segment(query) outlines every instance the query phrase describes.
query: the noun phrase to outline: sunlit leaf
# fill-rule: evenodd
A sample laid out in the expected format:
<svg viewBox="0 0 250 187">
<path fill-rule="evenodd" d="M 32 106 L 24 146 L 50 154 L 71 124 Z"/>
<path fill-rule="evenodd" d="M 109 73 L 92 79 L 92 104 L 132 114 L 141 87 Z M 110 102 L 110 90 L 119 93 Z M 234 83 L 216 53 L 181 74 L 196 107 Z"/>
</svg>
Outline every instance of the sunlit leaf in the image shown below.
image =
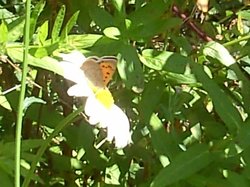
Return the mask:
<svg viewBox="0 0 250 187">
<path fill-rule="evenodd" d="M 200 145 L 196 145 L 184 152 L 179 154 L 171 163 L 160 171 L 156 176 L 151 184 L 152 187 L 165 186 L 170 185 L 182 179 L 184 179 L 188 177 L 197 172 L 208 165 L 212 160 L 212 155 L 209 153 L 207 145 L 201 144 Z"/>
<path fill-rule="evenodd" d="M 185 68 L 189 62 L 189 59 L 179 54 L 167 51 L 164 51 L 160 52 L 155 50 L 147 49 L 143 51 L 142 54 L 144 58 L 142 61 L 144 64 L 150 68 L 157 70 L 162 70 L 169 71 L 175 73 L 184 73 L 185 69 Z"/>
<path fill-rule="evenodd" d="M 23 36 L 24 22 L 24 17 L 19 17 L 19 18 L 9 24 L 8 25 L 8 41 L 13 42 L 19 39 Z"/>
<path fill-rule="evenodd" d="M 128 45 L 122 45 L 120 54 L 121 54 L 119 63 L 118 64 L 118 70 L 119 74 L 127 87 L 133 87 L 137 90 L 142 90 L 144 86 L 143 77 L 143 73 L 141 64 L 138 56 L 134 48 Z"/>
<path fill-rule="evenodd" d="M 73 27 L 76 23 L 78 18 L 79 12 L 78 10 L 77 12 L 76 12 L 71 16 L 66 25 L 63 29 L 61 35 L 60 39 L 62 40 L 65 39 Z"/>
<path fill-rule="evenodd" d="M 105 35 L 106 36 L 113 39 L 117 39 L 117 37 L 121 34 L 118 28 L 114 27 L 108 27 L 106 28 L 105 28 L 103 32 Z"/>
<path fill-rule="evenodd" d="M 38 3 L 37 3 L 35 7 L 32 11 L 30 17 L 30 36 L 28 37 L 32 38 L 32 36 L 34 33 L 36 28 L 37 22 L 37 20 L 40 14 L 44 8 L 45 4 L 45 2 L 41 1 Z"/>
<path fill-rule="evenodd" d="M 214 80 L 210 79 L 201 66 L 195 63 L 192 64 L 192 69 L 195 74 L 197 78 L 202 84 L 202 85 L 208 93 L 212 100 L 215 107 L 215 109 L 218 114 L 227 126 L 229 130 L 231 133 L 235 133 L 238 128 L 239 130 L 242 124 L 242 120 L 241 117 L 238 112 L 229 99 L 225 92 L 223 92 L 215 82 Z"/>
<path fill-rule="evenodd" d="M 12 111 L 12 109 L 8 101 L 4 95 L 1 94 L 3 94 L 1 90 L 0 91 L 0 105 L 10 111 Z"/>
<path fill-rule="evenodd" d="M 34 103 L 38 103 L 45 104 L 47 103 L 43 100 L 39 98 L 33 97 L 26 97 L 24 100 L 24 108 L 23 108 L 25 112 L 29 106 Z"/>
<path fill-rule="evenodd" d="M 51 71 L 60 75 L 63 75 L 63 70 L 59 64 L 55 59 L 48 57 L 44 57 L 43 59 L 39 59 L 34 57 L 30 55 L 28 56 L 29 60 L 29 64 L 33 66 L 38 67 Z M 8 48 L 7 51 L 8 55 L 13 59 L 16 61 L 21 62 L 22 62 L 23 58 L 23 53 L 21 49 L 15 48 Z"/>
<path fill-rule="evenodd" d="M 0 33 L 1 37 L 0 38 L 0 42 L 1 44 L 7 41 L 8 37 L 8 29 L 6 24 L 3 20 L 0 26 Z"/>
<path fill-rule="evenodd" d="M 53 43 L 58 41 L 62 26 L 65 14 L 66 9 L 65 6 L 61 6 L 61 8 L 58 13 L 55 21 L 53 27 L 51 36 L 52 40 L 52 44 Z"/>
<path fill-rule="evenodd" d="M 236 62 L 234 58 L 232 56 L 224 46 L 214 41 L 210 41 L 212 42 L 209 42 L 204 46 L 203 53 L 208 56 L 212 57 L 218 60 L 224 65 L 228 67 L 229 66 L 230 66 Z"/>
<path fill-rule="evenodd" d="M 86 48 L 91 47 L 103 37 L 102 35 L 94 34 L 84 34 L 80 35 L 71 35 L 67 36 L 67 41 L 60 43 L 60 45 L 62 48 L 66 48 L 65 45 L 70 47 L 70 45 L 71 45 L 78 48 Z"/>
<path fill-rule="evenodd" d="M 39 40 L 39 41 L 41 44 L 42 46 L 43 44 L 47 38 L 48 34 L 48 29 L 49 31 L 48 26 L 49 28 L 48 24 L 49 25 L 48 21 L 45 21 L 38 29 L 38 36 L 37 36 Z"/>
<path fill-rule="evenodd" d="M 159 118 L 156 114 L 152 114 L 149 122 L 152 142 L 152 146 L 159 157 L 161 157 L 161 155 L 167 156 L 170 160 L 173 159 L 174 155 L 180 152 L 180 148 L 178 146 L 176 142 L 170 135 L 171 134 L 167 134 L 162 122 L 161 122 Z"/>
</svg>

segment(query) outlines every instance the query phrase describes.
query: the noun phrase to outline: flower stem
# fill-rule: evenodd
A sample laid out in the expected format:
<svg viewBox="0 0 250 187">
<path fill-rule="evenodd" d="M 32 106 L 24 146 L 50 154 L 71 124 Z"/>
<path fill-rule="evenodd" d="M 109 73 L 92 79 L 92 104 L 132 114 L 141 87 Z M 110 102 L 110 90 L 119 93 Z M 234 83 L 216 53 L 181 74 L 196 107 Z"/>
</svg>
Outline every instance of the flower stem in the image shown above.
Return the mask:
<svg viewBox="0 0 250 187">
<path fill-rule="evenodd" d="M 23 63 L 22 76 L 21 85 L 21 89 L 19 97 L 18 109 L 17 114 L 16 132 L 15 149 L 15 187 L 20 187 L 20 164 L 21 146 L 21 133 L 22 129 L 23 113 L 23 108 L 25 95 L 26 87 L 26 79 L 28 68 L 28 59 L 27 61 L 28 55 L 29 39 L 30 19 L 30 12 L 31 0 L 27 0 L 26 3 L 26 14 L 25 19 L 24 38 L 24 48 Z"/>
<path fill-rule="evenodd" d="M 240 38 L 238 38 L 223 44 L 225 47 L 232 45 L 233 45 L 242 41 L 246 41 L 246 40 L 250 39 L 250 34 L 247 35 Z"/>
<path fill-rule="evenodd" d="M 49 145 L 53 138 L 60 132 L 68 125 L 75 120 L 76 117 L 83 111 L 84 107 L 82 106 L 62 120 L 56 127 L 54 130 L 44 142 L 40 147 L 37 152 L 36 155 L 33 160 L 31 164 L 31 167 L 26 176 L 22 185 L 22 187 L 28 187 L 33 174 L 34 174 L 36 167 L 39 161 Z"/>
</svg>

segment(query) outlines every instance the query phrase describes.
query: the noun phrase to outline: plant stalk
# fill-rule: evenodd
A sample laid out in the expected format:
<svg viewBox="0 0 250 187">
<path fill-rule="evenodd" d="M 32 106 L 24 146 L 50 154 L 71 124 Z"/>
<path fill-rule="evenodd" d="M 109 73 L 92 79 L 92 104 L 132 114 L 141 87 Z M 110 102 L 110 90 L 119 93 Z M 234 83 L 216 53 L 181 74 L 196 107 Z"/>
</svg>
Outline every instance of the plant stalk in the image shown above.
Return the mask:
<svg viewBox="0 0 250 187">
<path fill-rule="evenodd" d="M 21 165 L 20 167 L 21 149 L 21 136 L 23 117 L 23 111 L 24 101 L 26 89 L 26 80 L 28 68 L 28 58 L 29 40 L 30 20 L 30 14 L 31 0 L 26 0 L 26 13 L 25 18 L 24 37 L 24 46 L 23 65 L 22 74 L 21 85 L 21 89 L 19 97 L 18 109 L 17 114 L 16 132 L 15 149 L 15 187 L 20 187 L 20 179 L 21 175 L 20 173 Z"/>
</svg>

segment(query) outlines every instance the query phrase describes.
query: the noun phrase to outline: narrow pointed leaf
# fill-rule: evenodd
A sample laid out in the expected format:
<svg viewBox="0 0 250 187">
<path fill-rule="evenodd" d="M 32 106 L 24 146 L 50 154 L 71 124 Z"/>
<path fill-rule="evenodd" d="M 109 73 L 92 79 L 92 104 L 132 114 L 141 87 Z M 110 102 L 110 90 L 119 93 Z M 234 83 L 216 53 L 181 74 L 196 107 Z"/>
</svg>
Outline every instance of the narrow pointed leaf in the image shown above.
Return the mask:
<svg viewBox="0 0 250 187">
<path fill-rule="evenodd" d="M 173 184 L 194 174 L 198 172 L 203 168 L 204 168 L 212 161 L 211 154 L 208 150 L 207 146 L 203 144 L 199 144 L 190 148 L 186 151 L 182 153 L 181 153 L 166 167 L 162 169 L 154 179 L 152 183 L 151 182 L 151 187 L 154 187 L 165 186 Z"/>
</svg>

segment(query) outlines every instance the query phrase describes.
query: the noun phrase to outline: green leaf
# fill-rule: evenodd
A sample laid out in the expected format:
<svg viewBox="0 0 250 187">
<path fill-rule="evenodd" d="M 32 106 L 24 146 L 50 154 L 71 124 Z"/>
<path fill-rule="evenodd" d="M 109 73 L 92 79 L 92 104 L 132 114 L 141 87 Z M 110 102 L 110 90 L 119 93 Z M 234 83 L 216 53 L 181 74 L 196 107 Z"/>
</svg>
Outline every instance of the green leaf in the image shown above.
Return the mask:
<svg viewBox="0 0 250 187">
<path fill-rule="evenodd" d="M 144 24 L 140 23 L 137 25 L 135 25 L 131 24 L 128 31 L 129 38 L 133 38 L 132 39 L 137 41 L 148 40 L 154 36 L 160 33 L 164 33 L 172 29 L 181 24 L 181 20 L 178 18 L 157 18 L 157 19 L 151 22 L 147 22 Z"/>
<path fill-rule="evenodd" d="M 40 14 L 43 10 L 45 5 L 45 2 L 41 1 L 37 3 L 35 7 L 32 11 L 30 17 L 30 36 L 28 37 L 32 38 L 33 35 L 37 26 L 37 20 Z"/>
<path fill-rule="evenodd" d="M 138 107 L 139 109 L 140 116 L 145 123 L 148 123 L 151 117 L 151 116 L 158 106 L 160 104 L 161 98 L 164 92 L 165 87 L 165 83 L 164 82 L 157 79 L 156 80 L 150 81 L 149 84 L 147 84 L 145 89 L 142 95 L 141 100 Z"/>
<path fill-rule="evenodd" d="M 0 106 L 1 106 L 10 111 L 12 111 L 12 109 L 10 105 L 10 104 L 5 96 L 5 94 L 4 96 L 1 90 L 0 91 Z"/>
<path fill-rule="evenodd" d="M 30 106 L 27 110 L 25 114 L 25 118 L 29 119 L 35 122 L 38 122 L 43 125 L 47 126 L 51 128 L 55 128 L 56 125 L 62 120 L 63 120 L 63 116 L 58 112 L 52 108 L 47 105 L 43 105 L 35 103 L 34 104 Z M 37 112 L 38 111 L 40 112 Z"/>
<path fill-rule="evenodd" d="M 246 124 L 243 126 L 242 127 L 239 131 L 238 136 L 237 134 L 236 140 L 241 148 L 243 149 L 247 149 L 250 145 L 250 140 L 249 142 L 250 136 L 250 127 L 249 123 L 247 124 Z"/>
<path fill-rule="evenodd" d="M 11 176 L 12 174 L 13 176 L 14 168 L 14 162 L 13 155 L 11 155 L 11 157 L 7 154 L 6 154 L 0 157 L 0 169 Z M 14 151 L 14 146 L 13 149 Z"/>
<path fill-rule="evenodd" d="M 135 26 L 138 25 L 144 25 L 145 23 L 154 21 L 162 16 L 166 10 L 167 10 L 171 3 L 171 1 L 159 0 L 153 0 L 155 1 L 151 1 L 144 6 L 142 6 L 135 11 L 132 12 L 129 16 L 129 18 Z"/>
<path fill-rule="evenodd" d="M 122 51 L 123 51 L 124 43 L 120 40 L 112 39 L 105 36 L 103 36 L 97 40 L 93 46 L 92 48 L 91 46 L 91 52 L 95 55 L 99 56 L 116 55 Z"/>
<path fill-rule="evenodd" d="M 76 23 L 78 18 L 79 12 L 80 11 L 78 11 L 74 13 L 68 21 L 65 27 L 63 28 L 60 39 L 63 40 L 67 37 L 68 34 Z"/>
<path fill-rule="evenodd" d="M 6 21 L 8 24 L 14 20 L 15 20 L 15 16 L 12 12 L 7 10 L 7 9 L 2 6 L 1 5 L 0 13 L 0 17 L 2 20 L 6 20 Z"/>
<path fill-rule="evenodd" d="M 74 12 L 79 11 L 78 23 L 81 28 L 83 31 L 88 32 L 90 31 L 90 25 L 91 21 L 99 21 L 92 18 L 91 20 L 90 15 L 96 10 L 93 10 L 97 7 L 98 7 L 99 0 L 80 0 L 82 1 L 76 0 L 71 0 L 70 3 L 71 11 Z M 102 18 L 101 19 L 102 21 Z"/>
<path fill-rule="evenodd" d="M 182 84 L 186 84 L 190 86 L 196 87 L 200 87 L 201 85 L 197 80 L 195 76 L 193 75 L 195 74 L 181 74 L 169 72 L 162 72 L 161 74 L 163 75 L 170 84 L 178 85 Z"/>
<path fill-rule="evenodd" d="M 239 113 L 227 96 L 219 87 L 214 80 L 210 79 L 202 67 L 202 66 L 196 63 L 192 63 L 192 70 L 197 78 L 202 84 L 203 88 L 207 91 L 213 102 L 216 111 L 220 117 L 224 122 L 228 128 L 231 133 L 235 134 L 236 130 L 241 128 L 241 126 L 243 122 Z"/>
<path fill-rule="evenodd" d="M 209 56 L 218 60 L 224 65 L 228 67 L 235 63 L 236 62 L 235 60 L 230 54 L 226 48 L 222 45 L 214 41 L 210 41 L 204 46 L 203 53 L 204 55 Z"/>
<path fill-rule="evenodd" d="M 114 164 L 115 165 L 106 168 L 105 173 L 105 182 L 111 185 L 112 183 L 112 186 L 119 185 L 119 186 L 121 185 L 119 181 L 119 177 L 121 173 L 120 172 L 118 165 Z"/>
<path fill-rule="evenodd" d="M 142 68 L 141 63 L 139 59 L 138 55 L 135 49 L 130 45 L 122 45 L 121 47 L 120 58 L 119 62 L 117 66 L 119 74 L 122 79 L 127 87 L 130 88 L 134 87 L 135 90 L 142 90 L 144 86 L 144 80 Z"/>
<path fill-rule="evenodd" d="M 34 96 L 30 97 L 26 97 L 24 100 L 24 108 L 23 108 L 25 112 L 29 106 L 34 103 L 38 103 L 45 104 L 47 103 L 43 100 L 39 98 L 33 97 Z"/>
<path fill-rule="evenodd" d="M 172 39 L 174 43 L 177 47 L 178 48 L 179 48 L 181 54 L 186 55 L 190 55 L 192 53 L 193 49 L 192 50 L 192 45 L 189 43 L 188 38 L 184 37 L 186 36 L 181 36 L 171 35 L 170 38 L 171 36 L 171 41 Z"/>
<path fill-rule="evenodd" d="M 159 0 L 155 0 L 148 3 L 147 3 L 131 13 L 128 17 L 128 20 L 132 21 L 131 22 L 131 24 L 128 30 L 129 37 L 134 39 L 132 40 L 138 40 L 146 38 L 149 39 L 153 36 L 162 32 L 164 32 L 165 33 L 167 29 L 175 26 L 180 23 L 178 18 L 167 17 L 166 10 L 168 10 L 169 6 L 171 5 L 171 1 Z"/>
<path fill-rule="evenodd" d="M 47 56 L 52 55 L 53 52 L 57 49 L 58 49 L 58 43 L 54 43 L 50 45 L 45 45 L 41 47 L 33 48 L 30 49 L 29 52 L 32 56 L 39 58 L 39 59 Z"/>
<path fill-rule="evenodd" d="M 97 42 L 102 39 L 103 35 L 93 34 L 84 34 L 80 35 L 71 35 L 67 36 L 67 40 L 64 42 L 60 42 L 60 48 L 64 48 L 67 49 L 68 45 L 70 48 L 70 45 L 74 46 L 74 48 L 83 49 L 83 48 L 87 48 L 91 47 L 97 43 L 95 42 Z M 72 51 L 72 46 L 71 49 Z"/>
<path fill-rule="evenodd" d="M 114 27 L 109 27 L 105 28 L 103 32 L 105 35 L 106 36 L 109 38 L 114 39 L 118 39 L 118 38 L 121 34 L 118 28 Z"/>
<path fill-rule="evenodd" d="M 6 172 L 4 173 L 7 174 L 11 177 L 13 176 L 14 170 L 14 162 L 15 146 L 15 142 L 9 142 L 5 143 L 0 143 L 1 152 L 0 163 L 0 179 L 2 175 L 2 172 Z M 39 147 L 44 140 L 39 140 L 33 139 L 35 140 L 23 140 L 22 143 L 22 158 L 26 160 L 26 156 L 25 158 L 23 157 L 28 155 L 33 156 L 32 154 L 28 154 L 24 151 L 29 151 L 33 148 L 35 148 Z M 41 183 L 43 181 L 37 175 L 33 174 L 31 175 L 32 179 L 37 181 Z M 22 167 L 21 170 L 21 174 L 22 176 L 26 176 L 27 171 L 26 169 Z M 0 184 L 2 184 L 1 181 Z"/>
<path fill-rule="evenodd" d="M 242 18 L 243 19 L 250 20 L 250 11 L 248 10 L 243 10 L 238 12 L 237 11 L 236 15 L 240 15 Z"/>
<path fill-rule="evenodd" d="M 24 22 L 25 24 L 24 17 L 19 17 L 19 18 L 9 24 L 8 25 L 8 40 L 9 42 L 13 42 L 20 39 L 22 36 L 23 38 L 24 26 Z"/>
<path fill-rule="evenodd" d="M 39 40 L 39 42 L 42 46 L 43 45 L 46 39 L 47 39 L 49 26 L 48 21 L 46 21 L 39 27 L 37 36 Z"/>
<path fill-rule="evenodd" d="M 63 70 L 59 63 L 54 59 L 49 57 L 45 57 L 41 59 L 36 58 L 30 55 L 28 55 L 29 62 L 29 66 L 30 65 L 41 68 L 51 71 L 60 75 L 63 75 Z M 22 62 L 23 58 L 23 54 L 22 49 L 16 48 L 7 48 L 7 52 L 10 57 L 11 58 L 15 61 Z"/>
<path fill-rule="evenodd" d="M 23 140 L 22 143 L 22 153 L 25 153 L 27 151 L 29 152 L 30 150 L 38 147 L 42 145 L 41 144 L 45 141 L 42 139 L 31 139 L 29 140 Z M 8 142 L 0 145 L 1 149 L 1 154 L 4 155 L 8 155 L 8 157 L 13 158 L 14 158 L 15 151 L 14 147 L 15 149 L 15 142 Z"/>
<path fill-rule="evenodd" d="M 142 51 L 142 56 L 145 58 L 141 58 L 142 61 L 144 65 L 148 66 L 150 68 L 157 70 L 162 70 L 169 71 L 175 73 L 184 73 L 186 67 L 189 62 L 189 59 L 177 53 L 175 53 L 167 51 L 158 51 L 150 49 L 147 49 Z"/>
<path fill-rule="evenodd" d="M 91 17 L 95 22 L 102 30 L 106 28 L 107 27 L 115 26 L 114 25 L 114 21 L 112 15 L 111 15 L 106 11 L 104 9 L 97 6 L 94 7 L 93 6 L 90 12 L 90 15 Z"/>
<path fill-rule="evenodd" d="M 63 131 L 63 133 L 67 139 L 71 147 L 72 145 L 72 149 L 78 149 L 83 148 L 85 152 L 84 159 L 88 160 L 88 162 L 95 165 L 95 167 L 101 170 L 103 170 L 106 166 L 106 162 L 105 160 L 94 146 L 95 139 L 93 131 L 93 127 L 86 123 L 82 123 L 78 126 L 70 126 Z"/>
<path fill-rule="evenodd" d="M 164 94 L 159 104 L 157 112 L 158 111 L 160 111 L 161 115 L 164 115 L 164 120 L 165 118 L 166 123 L 171 124 L 175 124 L 175 119 L 180 117 L 178 117 L 181 111 L 183 111 L 183 106 L 188 105 L 193 98 L 194 100 L 194 96 L 189 93 L 183 91 L 179 91 L 177 87 L 175 90 L 169 86 L 163 90 L 161 91 L 165 93 Z M 187 116 L 188 118 L 188 116 L 185 112 L 185 116 Z M 192 121 L 190 121 L 190 126 L 192 123 Z"/>
<path fill-rule="evenodd" d="M 250 113 L 250 86 L 249 77 L 246 76 L 249 76 L 242 67 L 240 70 L 240 66 L 237 65 L 239 64 L 234 64 L 229 67 L 229 68 L 234 71 L 234 72 L 238 78 L 238 80 L 242 82 L 242 85 L 240 86 L 242 91 L 242 99 L 244 108 L 246 113 Z"/>
<path fill-rule="evenodd" d="M 6 173 L 2 170 L 1 169 L 0 167 L 0 186 L 8 187 L 12 187 L 15 185 L 13 183 L 13 179 Z M 0 161 L 1 163 L 1 159 Z"/>
<path fill-rule="evenodd" d="M 124 5 L 125 4 L 123 0 L 112 0 L 112 2 L 114 6 L 118 13 L 119 11 L 120 14 L 124 14 L 125 10 L 124 12 L 125 9 L 123 8 L 125 8 Z"/>
<path fill-rule="evenodd" d="M 71 158 L 67 156 L 63 155 L 55 154 L 56 153 L 51 153 L 51 161 L 53 164 L 53 170 L 62 172 L 66 172 L 67 170 L 69 173 L 72 168 L 71 167 Z"/>
<path fill-rule="evenodd" d="M 212 57 L 220 61 L 223 65 L 227 66 L 234 71 L 238 78 L 238 80 L 242 81 L 243 85 L 241 86 L 242 88 L 242 92 L 244 108 L 248 112 L 250 112 L 250 94 L 249 96 L 250 86 L 249 81 L 247 77 L 245 77 L 243 73 L 235 62 L 236 62 L 234 58 L 230 55 L 226 48 L 220 44 L 215 42 L 209 42 L 205 47 L 203 51 L 204 54 Z"/>
<path fill-rule="evenodd" d="M 0 44 L 3 45 L 1 44 L 7 42 L 8 36 L 8 29 L 6 24 L 5 21 L 2 21 L 1 25 L 0 26 L 0 37 L 1 35 L 0 40 Z"/>
<path fill-rule="evenodd" d="M 209 170 L 209 174 L 210 172 L 213 174 L 209 175 L 205 174 L 205 175 L 201 173 L 202 174 L 197 174 L 193 175 L 188 179 L 188 183 L 193 187 L 203 187 L 207 186 L 212 187 L 231 187 L 229 182 L 227 181 L 222 177 L 219 174 L 215 173 L 216 174 L 212 173 L 214 171 Z"/>
<path fill-rule="evenodd" d="M 151 184 L 152 187 L 166 186 L 169 185 L 173 184 L 194 174 L 198 172 L 202 169 L 206 167 L 212 160 L 212 156 L 209 152 L 207 146 L 203 144 L 198 144 L 194 146 L 193 146 L 186 151 L 182 153 L 181 153 L 166 167 L 162 169 L 154 179 Z"/>
<path fill-rule="evenodd" d="M 76 118 L 76 116 L 80 114 L 81 111 L 82 113 L 83 107 L 81 107 L 75 111 L 62 120 L 56 127 L 52 133 L 47 138 L 38 150 L 36 156 L 31 165 L 31 167 L 26 176 L 23 183 L 23 187 L 25 187 L 29 186 L 30 181 L 32 178 L 34 172 L 37 165 L 37 164 L 46 150 L 49 144 L 56 135 L 60 132 Z"/>
<path fill-rule="evenodd" d="M 230 183 L 231 183 L 232 187 L 247 187 L 249 186 L 249 182 L 246 181 L 248 181 L 247 178 L 243 177 L 245 176 L 232 171 L 228 171 L 228 176 L 227 178 Z"/>
<path fill-rule="evenodd" d="M 8 103 L 9 103 L 12 110 L 13 111 L 17 111 L 18 105 L 18 99 L 19 91 L 17 91 L 17 87 L 16 89 L 12 91 L 7 93 L 6 95 L 5 93 L 5 96 L 8 101 Z"/>
<path fill-rule="evenodd" d="M 52 42 L 53 43 L 57 42 L 59 39 L 59 37 L 62 26 L 65 14 L 66 9 L 64 5 L 60 8 L 60 9 L 58 13 L 53 27 L 51 36 Z"/>
<path fill-rule="evenodd" d="M 38 147 L 41 146 L 44 141 L 43 139 L 29 139 L 27 140 L 23 140 L 22 143 L 22 151 L 30 151 L 30 149 L 33 149 Z"/>
<path fill-rule="evenodd" d="M 180 152 L 180 149 L 176 142 L 170 134 L 166 133 L 166 131 L 161 121 L 157 115 L 156 114 L 152 114 L 149 123 L 149 128 L 151 135 L 152 146 L 155 151 L 160 158 L 162 155 L 166 156 L 171 160 L 175 157 L 173 156 Z"/>
</svg>

